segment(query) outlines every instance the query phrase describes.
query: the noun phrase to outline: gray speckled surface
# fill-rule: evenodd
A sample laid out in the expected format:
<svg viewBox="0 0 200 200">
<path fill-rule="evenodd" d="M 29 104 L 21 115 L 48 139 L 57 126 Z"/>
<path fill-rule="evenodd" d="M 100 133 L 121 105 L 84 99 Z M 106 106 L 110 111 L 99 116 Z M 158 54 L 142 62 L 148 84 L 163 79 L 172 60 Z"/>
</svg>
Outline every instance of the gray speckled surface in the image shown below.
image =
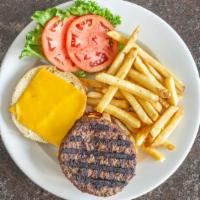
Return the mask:
<svg viewBox="0 0 200 200">
<path fill-rule="evenodd" d="M 180 35 L 186 43 L 191 51 L 200 71 L 200 0 L 133 0 L 131 1 L 142 6 L 154 12 L 168 22 Z M 191 151 L 184 162 L 174 175 L 170 177 L 167 181 L 153 191 L 137 199 L 139 200 L 158 200 L 162 199 L 173 200 L 196 200 L 200 199 L 200 135 L 199 133 Z M 60 0 L 34 0 L 36 1 L 30 0 L 25 1 L 23 0 L 1 0 L 0 5 L 0 61 L 1 61 L 9 46 L 17 35 L 30 21 L 31 14 L 36 10 L 46 8 L 66 1 Z M 41 200 L 45 199 L 52 200 L 58 200 L 59 198 L 45 191 L 36 185 L 23 174 L 11 159 L 6 150 L 0 138 L 0 200 L 10 200 L 8 199 L 16 200 Z"/>
</svg>

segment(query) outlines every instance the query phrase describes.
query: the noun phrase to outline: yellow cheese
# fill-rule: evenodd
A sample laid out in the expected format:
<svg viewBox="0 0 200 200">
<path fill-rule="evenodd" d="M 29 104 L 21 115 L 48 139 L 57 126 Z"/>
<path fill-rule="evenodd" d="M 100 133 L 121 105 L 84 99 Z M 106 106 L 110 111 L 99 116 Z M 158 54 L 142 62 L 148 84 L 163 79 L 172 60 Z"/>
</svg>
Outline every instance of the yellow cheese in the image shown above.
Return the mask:
<svg viewBox="0 0 200 200">
<path fill-rule="evenodd" d="M 36 74 L 22 95 L 14 105 L 10 109 L 11 113 L 14 114 L 18 121 L 23 125 L 38 134 L 42 138 L 51 144 L 59 146 L 63 138 L 71 128 L 77 119 L 79 119 L 83 114 L 85 110 L 86 104 L 86 95 L 71 84 L 58 77 L 44 68 L 40 69 Z"/>
</svg>

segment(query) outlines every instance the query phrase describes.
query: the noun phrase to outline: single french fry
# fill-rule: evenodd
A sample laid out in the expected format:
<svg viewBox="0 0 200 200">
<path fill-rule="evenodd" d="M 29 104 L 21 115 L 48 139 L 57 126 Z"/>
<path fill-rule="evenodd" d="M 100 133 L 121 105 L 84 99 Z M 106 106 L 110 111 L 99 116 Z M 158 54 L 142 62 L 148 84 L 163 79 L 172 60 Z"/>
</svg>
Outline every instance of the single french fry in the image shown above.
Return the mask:
<svg viewBox="0 0 200 200">
<path fill-rule="evenodd" d="M 150 155 L 151 156 L 155 159 L 161 162 L 163 162 L 165 160 L 165 156 L 157 150 L 153 148 L 149 147 L 145 147 L 143 144 L 142 147 L 143 151 Z"/>
<path fill-rule="evenodd" d="M 124 79 L 128 73 L 137 55 L 137 50 L 135 49 L 131 49 L 130 51 L 125 58 L 125 59 L 121 67 L 118 72 L 117 71 L 116 77 L 118 77 L 122 79 Z M 113 86 L 109 86 L 108 91 L 106 92 L 97 106 L 96 110 L 101 113 L 102 113 L 109 104 L 116 93 L 118 89 L 118 87 L 114 85 Z"/>
<path fill-rule="evenodd" d="M 145 112 L 140 104 L 135 97 L 131 94 L 125 91 L 121 91 L 121 92 L 124 96 L 127 101 L 129 102 L 133 109 L 136 113 L 140 120 L 146 124 L 151 124 L 152 122 L 151 120 Z"/>
<path fill-rule="evenodd" d="M 134 66 L 137 70 L 138 71 L 141 73 L 154 80 L 157 82 L 157 80 L 147 67 L 143 62 L 141 58 L 138 56 L 137 57 L 134 63 Z M 159 86 L 160 84 L 162 88 L 163 88 L 161 84 L 158 82 Z"/>
<path fill-rule="evenodd" d="M 133 110 L 128 112 L 130 113 L 130 114 L 136 118 L 138 118 L 138 116 Z M 132 108 L 132 107 L 131 106 L 131 108 Z"/>
<path fill-rule="evenodd" d="M 123 109 L 128 109 L 129 105 L 129 104 L 126 100 L 112 99 L 111 102 L 111 104 Z"/>
<path fill-rule="evenodd" d="M 114 117 L 113 118 L 114 123 L 118 125 L 118 127 L 122 129 L 128 137 L 130 135 L 130 131 L 129 130 L 121 121 Z"/>
<path fill-rule="evenodd" d="M 124 96 L 119 92 L 121 91 L 117 91 L 114 97 L 117 99 L 124 99 Z M 104 94 L 108 91 L 108 88 L 103 88 L 102 91 L 103 95 Z"/>
<path fill-rule="evenodd" d="M 120 43 L 122 43 L 123 45 L 127 45 L 126 44 L 128 41 L 128 37 L 124 36 L 123 34 L 116 31 L 110 31 L 106 33 L 108 34 L 107 35 L 113 39 L 119 42 Z"/>
<path fill-rule="evenodd" d="M 110 103 L 111 103 L 111 104 L 123 109 L 127 109 L 129 106 L 128 102 L 124 100 L 112 99 Z M 100 101 L 100 99 L 94 98 L 87 98 L 87 103 L 90 105 L 94 106 L 98 105 L 98 104 Z"/>
<path fill-rule="evenodd" d="M 171 77 L 167 78 L 166 77 L 165 84 L 170 94 L 170 96 L 169 100 L 171 104 L 176 106 L 177 105 L 179 100 L 178 97 L 176 90 L 174 79 Z"/>
<path fill-rule="evenodd" d="M 166 142 L 162 143 L 162 146 L 166 148 L 171 151 L 174 151 L 176 148 L 176 146 L 170 142 L 168 141 L 164 141 Z"/>
<path fill-rule="evenodd" d="M 150 134 L 153 139 L 157 137 L 160 132 L 168 122 L 170 119 L 175 113 L 178 109 L 178 107 L 174 106 L 170 106 L 161 116 L 158 120 L 154 123 L 150 132 Z"/>
<path fill-rule="evenodd" d="M 150 65 L 148 63 L 147 66 L 152 75 L 160 82 L 163 83 L 164 82 L 164 78 L 156 71 L 157 70 Z"/>
<path fill-rule="evenodd" d="M 151 105 L 160 113 L 162 110 L 162 104 L 158 101 L 156 102 L 151 102 Z"/>
<path fill-rule="evenodd" d="M 128 124 L 125 124 L 128 129 L 131 133 L 133 135 L 137 132 L 138 128 L 134 128 Z M 135 118 L 139 120 L 136 116 Z M 133 115 L 133 117 L 134 117 L 134 116 Z"/>
<path fill-rule="evenodd" d="M 136 144 L 137 146 L 141 146 L 143 144 L 149 133 L 151 128 L 151 126 L 147 126 L 143 128 L 138 131 L 135 138 Z"/>
<path fill-rule="evenodd" d="M 124 59 L 126 54 L 132 49 L 137 38 L 137 36 L 140 30 L 140 28 L 138 25 L 135 30 L 134 30 L 125 46 L 123 48 L 115 59 L 112 64 L 108 70 L 108 73 L 114 75 L 115 75 L 122 63 Z"/>
<path fill-rule="evenodd" d="M 185 87 L 183 83 L 178 79 L 175 76 L 175 75 L 170 72 L 166 67 L 159 63 L 156 59 L 151 56 L 140 47 L 136 44 L 135 43 L 135 47 L 137 47 L 139 51 L 138 50 L 138 55 L 142 58 L 144 62 L 150 65 L 155 68 L 158 72 L 166 78 L 172 76 L 174 78 L 175 84 L 178 89 L 181 93 L 181 95 L 184 91 Z M 125 42 L 127 40 L 128 42 L 128 38 L 125 36 L 119 33 L 115 33 L 113 31 L 111 35 L 110 33 L 110 37 L 118 41 L 119 38 L 121 42 Z M 127 43 L 122 43 L 125 44 Z M 117 38 L 116 36 L 117 34 Z"/>
<path fill-rule="evenodd" d="M 159 98 L 159 103 L 161 103 L 164 108 L 168 108 L 169 107 L 169 103 L 164 99 L 163 98 Z"/>
<path fill-rule="evenodd" d="M 102 115 L 104 119 L 105 119 L 111 122 L 112 121 L 111 118 L 110 114 L 104 112 Z"/>
<path fill-rule="evenodd" d="M 119 42 L 119 43 L 123 43 L 121 44 L 126 45 L 128 41 L 128 37 L 126 36 L 122 33 L 116 32 L 118 31 L 109 31 L 108 33 L 107 31 L 107 35 L 113 39 Z"/>
<path fill-rule="evenodd" d="M 167 149 L 167 150 L 174 151 L 176 148 L 176 146 L 170 142 L 166 140 L 165 142 L 160 145 L 160 147 L 163 147 Z M 158 145 L 158 147 L 159 147 L 159 146 Z"/>
<path fill-rule="evenodd" d="M 100 100 L 95 98 L 87 98 L 87 104 L 92 106 L 96 106 Z"/>
<path fill-rule="evenodd" d="M 160 133 L 155 139 L 152 144 L 153 146 L 157 146 L 165 142 L 167 139 L 172 133 L 175 129 L 179 123 L 183 115 L 183 108 L 180 108 L 173 116 L 170 120 L 167 125 Z"/>
<path fill-rule="evenodd" d="M 151 103 L 142 99 L 138 98 L 137 99 L 144 109 L 150 118 L 154 121 L 156 121 L 158 119 L 159 115 L 158 113 L 154 108 Z"/>
<path fill-rule="evenodd" d="M 92 98 L 101 98 L 102 96 L 102 94 L 98 92 L 94 91 L 91 91 L 87 93 L 87 97 Z"/>
<path fill-rule="evenodd" d="M 87 87 L 96 88 L 102 88 L 106 86 L 105 84 L 94 79 L 80 78 L 80 80 L 83 85 Z"/>
<path fill-rule="evenodd" d="M 158 101 L 159 99 L 159 97 L 155 94 L 152 92 L 136 84 L 130 82 L 108 74 L 104 73 L 100 73 L 96 75 L 96 79 L 99 81 L 106 83 L 110 85 L 113 85 L 118 87 L 122 90 L 124 90 L 133 94 L 140 97 L 141 98 L 151 101 Z"/>
<path fill-rule="evenodd" d="M 183 95 L 178 95 L 178 100 L 181 101 L 183 99 Z"/>
<path fill-rule="evenodd" d="M 113 116 L 117 118 L 125 124 L 127 124 L 134 128 L 138 128 L 142 125 L 141 124 L 139 120 L 135 118 L 127 112 L 113 105 L 108 105 L 105 110 L 105 112 L 106 112 Z"/>
<path fill-rule="evenodd" d="M 166 150 L 174 151 L 176 148 L 176 146 L 169 141 L 166 140 L 166 141 L 161 144 L 157 145 L 152 144 L 151 147 L 162 147 L 168 149 Z"/>
<path fill-rule="evenodd" d="M 149 78 L 144 75 L 140 73 L 135 70 L 131 69 L 128 74 L 128 75 L 133 81 L 146 88 L 150 90 L 159 96 L 163 98 L 169 98 L 169 93 L 167 89 L 162 86 L 159 82 L 154 79 Z"/>
<path fill-rule="evenodd" d="M 184 91 L 180 91 L 176 86 L 176 91 L 179 97 L 180 96 L 184 96 Z"/>
<path fill-rule="evenodd" d="M 137 156 L 138 151 L 137 144 L 136 146 L 135 139 L 132 135 L 132 134 L 129 135 L 131 142 L 132 140 L 133 146 L 133 150 Z"/>
</svg>

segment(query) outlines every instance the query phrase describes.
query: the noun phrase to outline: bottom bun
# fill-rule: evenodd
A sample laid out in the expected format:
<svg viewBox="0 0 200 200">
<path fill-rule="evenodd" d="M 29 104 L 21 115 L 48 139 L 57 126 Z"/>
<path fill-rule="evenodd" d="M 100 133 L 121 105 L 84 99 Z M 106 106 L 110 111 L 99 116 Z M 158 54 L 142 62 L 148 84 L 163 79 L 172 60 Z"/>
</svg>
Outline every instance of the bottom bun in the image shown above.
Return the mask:
<svg viewBox="0 0 200 200">
<path fill-rule="evenodd" d="M 28 71 L 20 80 L 17 85 L 14 91 L 12 98 L 11 105 L 15 104 L 23 93 L 32 79 L 39 69 L 44 68 L 45 68 L 50 72 L 66 81 L 66 82 L 70 83 L 77 88 L 85 93 L 85 92 L 84 88 L 79 80 L 76 76 L 69 72 L 64 72 L 57 70 L 54 66 L 48 65 L 42 65 Z M 23 135 L 25 137 L 32 140 L 43 143 L 47 143 L 48 142 L 43 139 L 36 133 L 26 127 L 19 122 L 16 117 L 12 114 L 11 114 L 13 122 Z"/>
</svg>

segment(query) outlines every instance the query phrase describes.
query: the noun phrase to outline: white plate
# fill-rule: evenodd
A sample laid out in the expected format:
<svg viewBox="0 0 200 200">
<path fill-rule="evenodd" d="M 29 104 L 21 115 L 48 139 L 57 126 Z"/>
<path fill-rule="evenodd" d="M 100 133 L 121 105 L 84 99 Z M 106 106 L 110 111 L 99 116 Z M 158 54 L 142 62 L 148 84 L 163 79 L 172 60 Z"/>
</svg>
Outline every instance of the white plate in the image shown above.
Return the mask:
<svg viewBox="0 0 200 200">
<path fill-rule="evenodd" d="M 163 151 L 167 158 L 162 164 L 151 159 L 147 158 L 137 166 L 136 175 L 124 190 L 116 195 L 106 199 L 122 200 L 135 198 L 148 192 L 158 186 L 168 178 L 181 164 L 190 150 L 197 134 L 200 118 L 200 88 L 198 72 L 193 59 L 187 47 L 175 31 L 159 17 L 147 10 L 139 6 L 127 2 L 112 0 L 98 0 L 99 4 L 112 10 L 112 12 L 122 16 L 122 24 L 118 29 L 123 32 L 130 34 L 136 25 L 141 25 L 141 32 L 139 35 L 139 40 L 149 47 L 157 55 L 158 59 L 179 77 L 186 84 L 186 91 L 183 104 L 185 109 L 183 120 L 170 139 L 178 148 L 175 152 Z M 19 61 L 18 57 L 22 49 L 27 32 L 33 29 L 35 24 L 32 22 L 19 34 L 9 49 L 2 63 L 0 82 L 0 106 L 1 110 L 0 117 L 1 133 L 3 141 L 12 158 L 25 174 L 37 184 L 48 191 L 56 195 L 66 199 L 74 200 L 103 199 L 82 192 L 77 189 L 65 178 L 60 169 L 56 156 L 55 150 L 49 145 L 42 145 L 28 140 L 22 137 L 12 122 L 8 110 L 13 90 L 17 82 L 20 78 L 27 70 L 36 65 L 37 60 L 28 58 Z M 70 3 L 61 4 L 62 8 L 71 4 Z"/>
</svg>

